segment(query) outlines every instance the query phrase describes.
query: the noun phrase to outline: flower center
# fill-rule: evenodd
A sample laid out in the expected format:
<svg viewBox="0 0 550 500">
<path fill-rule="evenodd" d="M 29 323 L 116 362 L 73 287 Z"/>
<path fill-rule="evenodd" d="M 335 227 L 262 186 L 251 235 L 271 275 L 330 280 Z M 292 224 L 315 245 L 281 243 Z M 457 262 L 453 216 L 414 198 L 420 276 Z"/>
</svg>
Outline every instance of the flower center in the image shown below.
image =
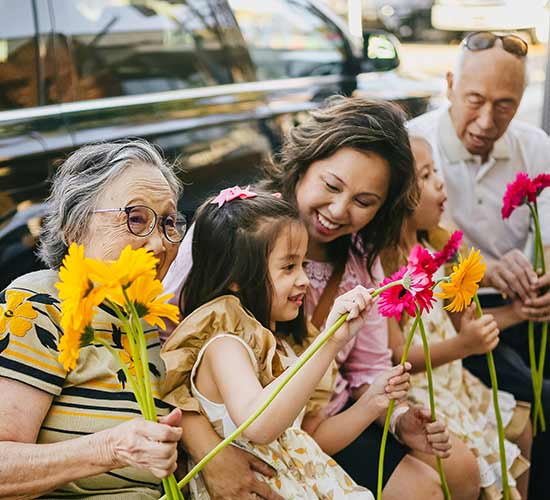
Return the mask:
<svg viewBox="0 0 550 500">
<path fill-rule="evenodd" d="M 6 317 L 10 318 L 14 317 L 14 312 L 10 310 L 6 310 L 5 315 Z"/>
</svg>

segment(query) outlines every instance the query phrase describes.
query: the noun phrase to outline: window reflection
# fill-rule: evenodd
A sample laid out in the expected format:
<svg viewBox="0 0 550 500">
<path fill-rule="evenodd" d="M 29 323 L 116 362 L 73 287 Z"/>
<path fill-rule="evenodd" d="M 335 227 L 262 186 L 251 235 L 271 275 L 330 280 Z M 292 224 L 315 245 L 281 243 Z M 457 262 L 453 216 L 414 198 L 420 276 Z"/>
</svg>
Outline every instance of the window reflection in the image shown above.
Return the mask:
<svg viewBox="0 0 550 500">
<path fill-rule="evenodd" d="M 215 8 L 216 2 L 205 0 L 182 1 L 174 0 L 68 0 L 53 0 L 57 36 L 55 51 L 56 65 L 64 72 L 63 79 L 70 83 L 69 88 L 49 91 L 50 102 L 58 102 L 159 92 L 232 82 L 234 77 L 227 63 L 227 46 L 222 32 L 228 21 L 220 11 Z"/>
<path fill-rule="evenodd" d="M 257 75 L 260 80 L 322 75 L 341 74 L 345 57 L 345 43 L 340 33 L 307 4 L 299 0 L 265 0 L 254 2 L 246 0 L 228 0 L 231 6 L 251 52 L 251 56 L 257 68 Z"/>
</svg>

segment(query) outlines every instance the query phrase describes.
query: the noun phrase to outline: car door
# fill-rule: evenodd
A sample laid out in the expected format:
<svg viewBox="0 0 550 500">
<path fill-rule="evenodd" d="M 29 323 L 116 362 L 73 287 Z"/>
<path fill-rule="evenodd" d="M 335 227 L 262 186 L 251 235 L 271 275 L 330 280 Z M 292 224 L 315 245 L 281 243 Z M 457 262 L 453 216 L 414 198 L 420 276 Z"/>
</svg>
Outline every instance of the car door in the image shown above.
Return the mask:
<svg viewBox="0 0 550 500">
<path fill-rule="evenodd" d="M 47 194 L 49 181 L 57 158 L 64 155 L 73 146 L 68 131 L 62 118 L 59 106 L 48 106 L 48 93 L 57 91 L 53 85 L 55 69 L 51 64 L 53 59 L 53 40 L 47 0 L 0 0 L 0 104 L 0 291 L 17 276 L 43 267 L 36 257 L 36 246 L 40 229 L 41 219 L 45 212 L 43 201 Z"/>
<path fill-rule="evenodd" d="M 246 83 L 255 80 L 254 69 L 231 11 L 224 0 L 158 0 L 154 2 L 107 0 L 97 0 L 93 2 L 74 2 L 67 0 L 50 0 L 55 14 L 55 31 L 60 47 L 57 53 L 66 55 L 67 78 L 71 83 L 61 99 L 63 115 L 70 127 L 75 147 L 91 142 L 137 137 L 144 138 L 161 147 L 170 160 L 179 160 L 181 177 L 187 184 L 179 208 L 190 215 L 206 194 L 251 176 L 243 174 L 260 164 L 272 148 L 270 140 L 259 120 L 266 114 L 266 104 L 257 90 L 248 88 Z"/>
</svg>

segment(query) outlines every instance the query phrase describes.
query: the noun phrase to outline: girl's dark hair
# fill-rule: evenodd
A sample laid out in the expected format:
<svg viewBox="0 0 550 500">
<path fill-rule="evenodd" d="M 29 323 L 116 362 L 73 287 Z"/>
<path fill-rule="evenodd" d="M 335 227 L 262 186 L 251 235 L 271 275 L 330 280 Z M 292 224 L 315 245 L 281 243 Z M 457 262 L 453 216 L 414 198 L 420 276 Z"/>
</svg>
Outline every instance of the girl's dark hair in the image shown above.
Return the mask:
<svg viewBox="0 0 550 500">
<path fill-rule="evenodd" d="M 268 258 L 278 237 L 285 228 L 290 230 L 293 225 L 302 225 L 296 209 L 285 200 L 270 193 L 255 190 L 257 197 L 233 200 L 225 203 L 220 208 L 210 197 L 197 211 L 194 222 L 192 249 L 193 265 L 184 286 L 180 301 L 180 308 L 183 316 L 188 315 L 203 304 L 221 295 L 230 294 L 237 296 L 245 308 L 265 327 L 269 329 L 271 323 L 272 285 L 268 270 Z M 302 307 L 297 318 L 291 322 L 277 324 L 277 333 L 292 334 L 296 342 L 301 343 L 306 336 L 306 326 Z M 231 291 L 231 285 L 238 285 L 238 291 Z"/>
<path fill-rule="evenodd" d="M 347 260 L 349 249 L 365 257 L 369 273 L 376 257 L 383 248 L 396 245 L 399 240 L 403 218 L 412 213 L 417 202 L 418 190 L 413 158 L 405 124 L 405 113 L 396 105 L 382 101 L 335 96 L 328 99 L 323 107 L 310 113 L 310 119 L 290 131 L 285 140 L 281 151 L 265 168 L 266 178 L 261 184 L 263 188 L 281 192 L 284 198 L 296 204 L 295 192 L 297 184 L 312 163 L 330 157 L 342 148 L 351 148 L 359 152 L 377 154 L 388 162 L 390 169 L 389 189 L 386 200 L 372 221 L 359 231 L 355 241 L 349 234 L 330 243 L 328 249 L 330 259 L 336 265 L 344 265 Z"/>
</svg>

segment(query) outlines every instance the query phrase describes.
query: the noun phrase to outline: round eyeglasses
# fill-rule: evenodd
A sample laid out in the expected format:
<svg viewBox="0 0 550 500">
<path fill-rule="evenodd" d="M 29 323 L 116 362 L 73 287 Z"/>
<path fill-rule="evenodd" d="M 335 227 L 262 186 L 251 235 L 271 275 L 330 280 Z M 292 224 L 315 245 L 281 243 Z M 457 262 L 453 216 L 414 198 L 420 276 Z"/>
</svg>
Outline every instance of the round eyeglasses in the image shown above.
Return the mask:
<svg viewBox="0 0 550 500">
<path fill-rule="evenodd" d="M 187 226 L 185 216 L 180 213 L 175 213 L 164 216 L 160 216 L 150 207 L 143 205 L 137 205 L 120 208 L 95 209 L 92 213 L 119 212 L 125 212 L 128 230 L 134 235 L 140 237 L 144 237 L 148 236 L 153 232 L 159 220 L 163 233 L 167 240 L 173 243 L 178 243 L 183 240 Z"/>
</svg>

